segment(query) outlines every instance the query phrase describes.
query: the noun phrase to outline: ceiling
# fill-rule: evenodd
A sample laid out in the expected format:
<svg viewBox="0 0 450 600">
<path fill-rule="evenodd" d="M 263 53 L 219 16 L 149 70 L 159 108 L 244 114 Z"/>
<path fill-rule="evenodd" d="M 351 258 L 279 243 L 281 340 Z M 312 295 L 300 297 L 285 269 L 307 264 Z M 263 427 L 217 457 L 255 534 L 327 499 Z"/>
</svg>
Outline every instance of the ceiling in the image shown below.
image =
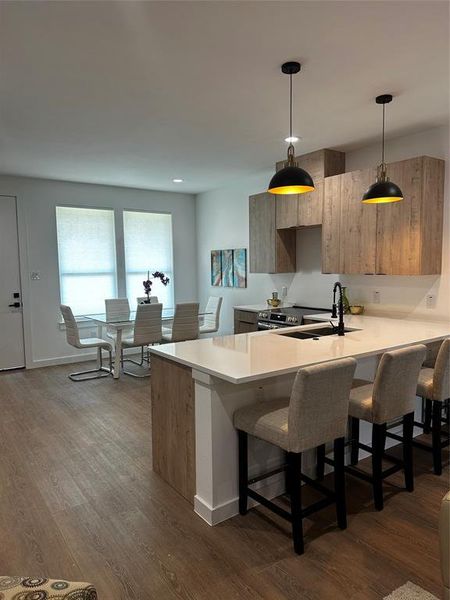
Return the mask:
<svg viewBox="0 0 450 600">
<path fill-rule="evenodd" d="M 304 66 L 294 80 L 294 131 L 304 139 L 296 145 L 298 154 L 324 147 L 350 150 L 380 139 L 381 109 L 373 103 L 375 95 L 390 91 L 395 97 L 387 112 L 388 136 L 393 137 L 449 122 L 449 2 L 428 0 L 346 1 L 164 1 L 160 2 L 108 1 L 1 1 L 0 6 L 0 172 L 32 176 L 166 190 L 197 192 L 218 187 L 242 176 L 270 167 L 285 154 L 288 123 L 288 78 L 278 70 L 284 60 L 299 60 Z M 185 179 L 183 184 L 171 183 L 176 176 Z"/>
</svg>

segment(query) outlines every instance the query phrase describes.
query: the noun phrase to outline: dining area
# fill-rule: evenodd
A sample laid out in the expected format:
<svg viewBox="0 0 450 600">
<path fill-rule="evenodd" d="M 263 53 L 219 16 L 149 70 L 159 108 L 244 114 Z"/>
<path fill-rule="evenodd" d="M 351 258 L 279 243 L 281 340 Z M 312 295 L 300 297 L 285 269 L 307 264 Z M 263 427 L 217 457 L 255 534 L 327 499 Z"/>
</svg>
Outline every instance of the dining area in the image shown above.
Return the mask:
<svg viewBox="0 0 450 600">
<path fill-rule="evenodd" d="M 148 295 L 136 298 L 136 306 L 131 306 L 128 298 L 108 298 L 104 301 L 105 309 L 102 313 L 75 315 L 70 306 L 61 304 L 60 308 L 68 344 L 80 350 L 96 351 L 96 367 L 68 374 L 71 380 L 77 382 L 108 377 L 118 380 L 124 374 L 136 378 L 150 377 L 150 357 L 149 348 L 155 345 L 194 340 L 200 337 L 212 336 L 218 332 L 220 325 L 220 315 L 223 297 L 210 296 L 204 308 L 200 308 L 200 302 L 186 302 L 176 303 L 174 307 L 164 307 L 157 296 Z M 96 337 L 84 337 L 81 332 L 90 325 L 96 327 Z M 106 362 L 103 354 L 107 355 Z"/>
</svg>

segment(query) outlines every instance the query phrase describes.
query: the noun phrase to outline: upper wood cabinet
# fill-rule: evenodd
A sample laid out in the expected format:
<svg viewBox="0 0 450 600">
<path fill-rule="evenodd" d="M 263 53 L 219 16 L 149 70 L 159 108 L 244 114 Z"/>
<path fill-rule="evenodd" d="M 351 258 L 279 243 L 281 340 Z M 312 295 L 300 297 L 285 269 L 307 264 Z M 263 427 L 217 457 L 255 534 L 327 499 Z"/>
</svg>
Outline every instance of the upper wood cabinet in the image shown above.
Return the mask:
<svg viewBox="0 0 450 600">
<path fill-rule="evenodd" d="M 387 174 L 403 191 L 404 200 L 396 203 L 377 206 L 377 249 L 376 272 L 380 274 L 414 275 L 419 274 L 441 274 L 443 223 L 443 202 L 445 167 L 445 161 L 428 157 L 420 157 L 388 165 Z"/>
<path fill-rule="evenodd" d="M 249 260 L 250 272 L 257 273 L 273 273 L 296 272 L 296 242 L 294 229 L 276 230 L 276 206 L 277 196 L 269 193 L 261 193 L 249 197 Z"/>
<path fill-rule="evenodd" d="M 277 196 L 276 210 L 277 228 L 281 229 L 295 227 L 322 225 L 322 217 L 324 190 L 324 178 L 339 173 L 343 173 L 345 169 L 345 154 L 334 150 L 323 149 L 294 158 L 297 164 L 312 176 L 315 186 L 314 191 L 298 195 Z M 280 170 L 285 164 L 284 160 L 276 163 L 276 169 Z"/>
<path fill-rule="evenodd" d="M 345 173 L 325 180 L 322 236 L 322 269 L 323 273 L 407 275 L 439 274 L 441 269 L 443 206 L 444 161 L 427 157 L 418 157 L 388 165 L 388 175 L 401 189 L 404 195 L 404 201 L 387 204 L 362 204 L 361 199 L 368 186 L 375 181 L 376 169 Z"/>
</svg>

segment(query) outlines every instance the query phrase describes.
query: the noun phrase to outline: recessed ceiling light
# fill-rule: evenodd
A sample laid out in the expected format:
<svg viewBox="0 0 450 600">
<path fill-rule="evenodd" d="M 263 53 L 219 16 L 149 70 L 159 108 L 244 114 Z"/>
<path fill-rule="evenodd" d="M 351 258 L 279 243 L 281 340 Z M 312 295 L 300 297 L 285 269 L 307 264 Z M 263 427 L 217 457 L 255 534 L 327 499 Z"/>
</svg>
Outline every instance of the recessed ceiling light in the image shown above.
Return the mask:
<svg viewBox="0 0 450 600">
<path fill-rule="evenodd" d="M 184 180 L 180 178 L 174 178 L 173 181 L 173 183 L 182 183 Z"/>
<path fill-rule="evenodd" d="M 299 137 L 295 136 L 289 136 L 285 138 L 285 142 L 290 143 L 295 143 L 299 141 L 300 139 Z"/>
</svg>

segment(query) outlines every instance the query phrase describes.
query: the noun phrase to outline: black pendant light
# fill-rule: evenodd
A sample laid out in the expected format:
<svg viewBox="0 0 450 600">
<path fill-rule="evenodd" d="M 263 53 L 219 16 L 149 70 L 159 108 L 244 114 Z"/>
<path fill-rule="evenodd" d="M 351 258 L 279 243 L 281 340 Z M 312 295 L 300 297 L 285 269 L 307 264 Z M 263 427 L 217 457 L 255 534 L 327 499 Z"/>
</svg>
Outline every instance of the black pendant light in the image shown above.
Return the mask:
<svg viewBox="0 0 450 600">
<path fill-rule="evenodd" d="M 310 174 L 297 166 L 294 159 L 295 155 L 295 148 L 290 141 L 287 152 L 287 165 L 273 176 L 269 185 L 268 192 L 279 195 L 296 194 L 300 194 L 314 190 L 314 184 Z M 285 62 L 281 68 L 282 72 L 289 75 L 290 83 L 290 123 L 289 138 L 293 137 L 292 128 L 292 75 L 298 73 L 302 67 L 299 62 Z"/>
<path fill-rule="evenodd" d="M 390 181 L 386 174 L 385 151 L 385 106 L 392 101 L 393 97 L 391 94 L 384 94 L 376 97 L 376 103 L 383 105 L 382 147 L 382 159 L 377 171 L 377 179 L 375 183 L 370 186 L 362 198 L 362 202 L 374 204 L 380 203 L 391 203 L 403 200 L 403 195 L 399 187 L 394 183 Z"/>
</svg>

